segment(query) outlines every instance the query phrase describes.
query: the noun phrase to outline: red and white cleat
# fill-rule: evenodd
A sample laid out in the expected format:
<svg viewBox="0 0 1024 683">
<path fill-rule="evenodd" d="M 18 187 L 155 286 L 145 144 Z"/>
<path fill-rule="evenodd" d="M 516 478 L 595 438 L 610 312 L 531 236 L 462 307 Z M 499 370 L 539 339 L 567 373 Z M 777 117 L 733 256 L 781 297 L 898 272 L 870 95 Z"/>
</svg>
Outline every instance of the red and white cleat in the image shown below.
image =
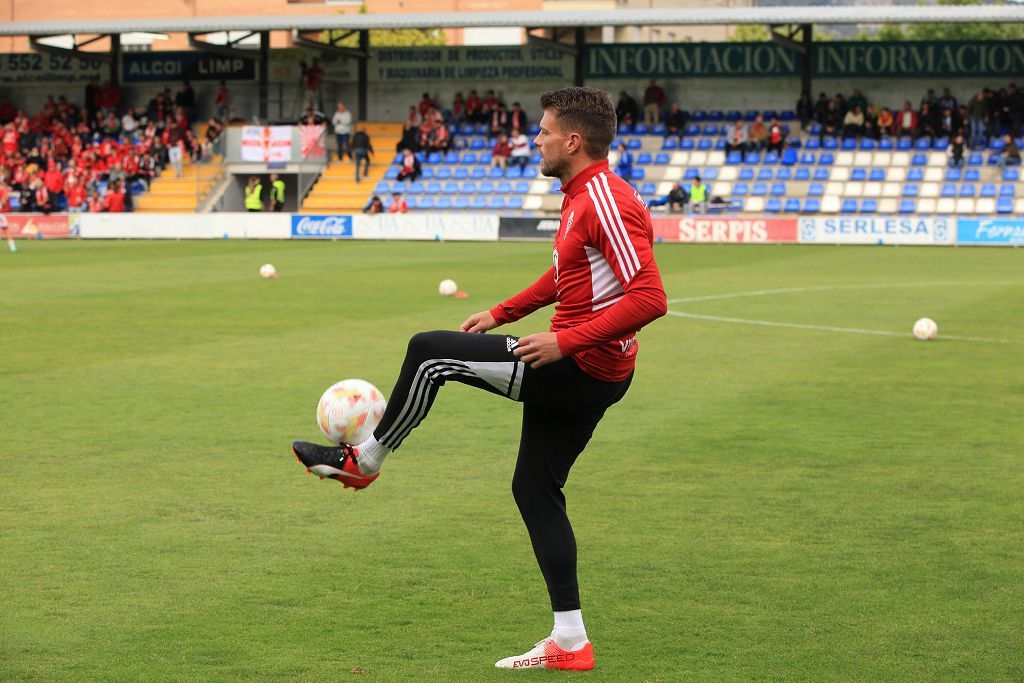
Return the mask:
<svg viewBox="0 0 1024 683">
<path fill-rule="evenodd" d="M 534 648 L 521 655 L 503 659 L 495 663 L 496 668 L 516 669 L 593 670 L 595 665 L 594 653 L 590 641 L 586 642 L 580 647 L 574 650 L 563 650 L 551 636 L 536 644 Z"/>
<path fill-rule="evenodd" d="M 342 483 L 346 488 L 363 489 L 371 483 L 379 476 L 379 472 L 368 476 L 361 473 L 358 464 L 358 453 L 355 447 L 345 444 L 338 446 L 323 446 L 309 442 L 295 441 L 292 448 L 297 460 L 305 466 L 309 472 L 324 478 L 332 478 Z"/>
</svg>

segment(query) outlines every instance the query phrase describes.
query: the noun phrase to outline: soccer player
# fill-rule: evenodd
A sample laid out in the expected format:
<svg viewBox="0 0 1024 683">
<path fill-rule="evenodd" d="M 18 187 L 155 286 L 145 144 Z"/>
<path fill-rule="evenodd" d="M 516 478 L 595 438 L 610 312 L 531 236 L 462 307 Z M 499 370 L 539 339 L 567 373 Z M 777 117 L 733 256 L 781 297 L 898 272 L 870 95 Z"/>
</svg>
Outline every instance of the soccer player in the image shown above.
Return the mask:
<svg viewBox="0 0 1024 683">
<path fill-rule="evenodd" d="M 9 249 L 11 253 L 16 253 L 17 249 L 13 239 L 8 232 L 8 221 L 6 215 L 0 213 L 0 231 L 1 229 L 8 244 Z"/>
<path fill-rule="evenodd" d="M 540 98 L 544 112 L 535 142 L 542 156 L 541 173 L 562 180 L 561 223 L 554 240 L 553 265 L 531 286 L 495 307 L 470 316 L 457 331 L 433 331 L 413 336 L 385 413 L 370 439 L 360 444 L 326 447 L 302 441 L 293 443 L 294 454 L 312 473 L 340 481 L 346 487 L 361 489 L 375 481 L 386 458 L 426 416 L 440 387 L 451 379 L 523 403 L 521 440 L 512 488 L 547 586 L 554 617 L 554 631 L 526 653 L 497 661 L 499 668 L 592 670 L 595 656 L 582 621 L 576 568 L 578 554 L 562 491 L 570 470 L 606 410 L 624 396 L 632 379 L 637 350 L 636 331 L 666 313 L 666 296 L 654 257 L 651 219 L 643 201 L 627 183 L 609 171 L 607 156 L 616 131 L 616 111 L 606 92 L 574 86 L 546 93 Z M 557 301 L 549 331 L 518 337 L 484 333 Z"/>
</svg>

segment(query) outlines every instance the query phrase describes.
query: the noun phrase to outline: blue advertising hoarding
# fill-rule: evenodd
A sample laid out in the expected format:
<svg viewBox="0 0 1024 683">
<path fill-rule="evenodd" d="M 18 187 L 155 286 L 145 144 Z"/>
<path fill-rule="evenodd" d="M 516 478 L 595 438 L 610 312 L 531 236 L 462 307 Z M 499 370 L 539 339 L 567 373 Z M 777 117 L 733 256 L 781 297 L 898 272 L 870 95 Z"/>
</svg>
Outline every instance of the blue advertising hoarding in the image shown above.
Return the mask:
<svg viewBox="0 0 1024 683">
<path fill-rule="evenodd" d="M 297 214 L 291 216 L 291 237 L 296 238 L 316 238 L 325 239 L 348 238 L 353 237 L 352 224 L 352 216 L 346 215 L 307 215 Z"/>
<path fill-rule="evenodd" d="M 957 244 L 992 245 L 1005 245 L 1024 246 L 1024 219 L 1001 218 L 999 219 L 959 219 L 957 223 Z"/>
</svg>

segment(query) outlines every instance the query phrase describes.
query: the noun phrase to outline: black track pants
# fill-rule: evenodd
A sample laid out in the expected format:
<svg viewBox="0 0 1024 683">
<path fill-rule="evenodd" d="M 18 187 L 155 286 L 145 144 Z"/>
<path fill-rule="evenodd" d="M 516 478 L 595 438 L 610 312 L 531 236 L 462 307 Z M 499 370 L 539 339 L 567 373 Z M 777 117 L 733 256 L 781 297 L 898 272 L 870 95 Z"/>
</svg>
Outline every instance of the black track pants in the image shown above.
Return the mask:
<svg viewBox="0 0 1024 683">
<path fill-rule="evenodd" d="M 520 448 L 512 484 L 513 494 L 526 526 L 555 611 L 575 610 L 580 607 L 576 568 L 576 543 L 566 512 L 562 490 L 574 461 L 584 449 L 607 408 L 622 398 L 631 381 L 603 382 L 584 373 L 570 357 L 533 370 L 512 355 L 518 339 L 504 335 L 437 331 L 417 334 L 410 341 L 403 366 L 382 420 L 373 434 L 379 442 L 396 450 L 407 435 L 425 418 L 440 386 L 451 379 L 524 403 Z"/>
</svg>

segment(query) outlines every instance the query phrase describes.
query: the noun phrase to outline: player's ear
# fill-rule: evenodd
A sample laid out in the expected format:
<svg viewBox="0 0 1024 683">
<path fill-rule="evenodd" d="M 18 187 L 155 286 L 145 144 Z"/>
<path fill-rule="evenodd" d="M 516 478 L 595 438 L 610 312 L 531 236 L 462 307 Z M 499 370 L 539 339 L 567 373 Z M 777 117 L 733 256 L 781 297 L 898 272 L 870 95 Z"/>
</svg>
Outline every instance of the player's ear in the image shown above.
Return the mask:
<svg viewBox="0 0 1024 683">
<path fill-rule="evenodd" d="M 567 150 L 570 154 L 574 154 L 578 152 L 582 149 L 582 138 L 580 134 L 576 132 L 573 132 L 568 134 L 566 144 Z"/>
</svg>

